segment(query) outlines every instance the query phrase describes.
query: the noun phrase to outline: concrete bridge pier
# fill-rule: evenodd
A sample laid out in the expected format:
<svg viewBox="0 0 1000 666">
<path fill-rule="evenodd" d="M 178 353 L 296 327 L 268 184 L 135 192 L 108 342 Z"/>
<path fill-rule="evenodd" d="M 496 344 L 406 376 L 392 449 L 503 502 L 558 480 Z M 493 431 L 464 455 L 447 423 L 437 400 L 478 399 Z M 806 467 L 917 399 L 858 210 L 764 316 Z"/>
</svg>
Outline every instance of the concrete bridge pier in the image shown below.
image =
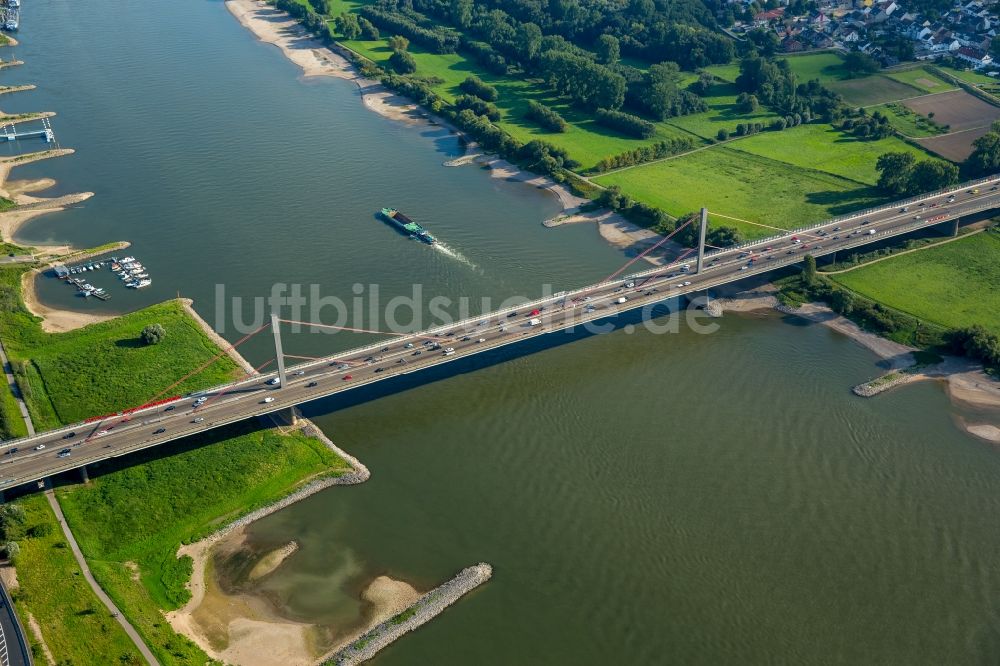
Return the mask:
<svg viewBox="0 0 1000 666">
<path fill-rule="evenodd" d="M 700 211 L 700 225 L 699 232 L 698 251 L 696 267 L 696 273 L 701 273 L 703 265 L 708 219 L 708 213 L 707 208 L 702 207 Z"/>
<path fill-rule="evenodd" d="M 959 233 L 960 218 L 954 218 L 951 233 L 952 237 L 957 237 Z"/>
<path fill-rule="evenodd" d="M 79 469 L 80 476 L 81 478 L 81 482 L 85 484 L 89 484 L 89 476 L 88 471 L 86 465 L 82 465 Z"/>
<path fill-rule="evenodd" d="M 298 419 L 300 415 L 299 410 L 295 407 L 288 407 L 268 414 L 265 416 L 259 417 L 269 426 L 290 427 L 298 425 Z"/>
</svg>

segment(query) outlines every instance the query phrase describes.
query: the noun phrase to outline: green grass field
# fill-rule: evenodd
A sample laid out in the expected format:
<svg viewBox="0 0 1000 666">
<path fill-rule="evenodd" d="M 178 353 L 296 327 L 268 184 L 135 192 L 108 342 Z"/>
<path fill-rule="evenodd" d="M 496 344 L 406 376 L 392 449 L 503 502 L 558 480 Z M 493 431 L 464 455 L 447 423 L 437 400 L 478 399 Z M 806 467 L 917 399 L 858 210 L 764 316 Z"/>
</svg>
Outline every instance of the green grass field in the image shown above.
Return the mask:
<svg viewBox="0 0 1000 666">
<path fill-rule="evenodd" d="M 525 142 L 540 139 L 566 149 L 572 157 L 581 163 L 581 170 L 586 170 L 603 158 L 685 133 L 666 123 L 657 123 L 657 133 L 649 140 L 637 140 L 598 125 L 589 114 L 580 111 L 549 90 L 542 81 L 495 75 L 478 66 L 475 62 L 459 53 L 435 54 L 411 44 L 410 51 L 417 64 L 416 76 L 440 78 L 444 82 L 432 87 L 436 92 L 450 102 L 462 94 L 458 85 L 471 74 L 498 88 L 499 96 L 497 104 L 502 116 L 499 125 L 518 141 Z M 526 118 L 528 100 L 534 100 L 552 108 L 562 115 L 570 125 L 565 133 L 555 133 L 545 130 Z M 388 69 L 387 61 L 391 53 L 385 40 L 375 41 L 343 41 L 345 46 Z"/>
<path fill-rule="evenodd" d="M 11 439 L 27 435 L 27 428 L 25 424 L 16 400 L 4 378 L 4 386 L 0 388 L 0 440 Z"/>
<path fill-rule="evenodd" d="M 929 94 L 933 93 L 946 92 L 950 90 L 956 90 L 954 86 L 938 76 L 921 67 L 914 69 L 908 69 L 897 72 L 887 72 L 886 75 L 891 79 L 915 88 L 921 92 Z"/>
<path fill-rule="evenodd" d="M 785 58 L 800 83 L 815 79 L 819 79 L 824 84 L 849 78 L 848 74 L 843 67 L 843 59 L 841 55 L 835 52 L 829 51 L 811 54 L 787 56 Z"/>
<path fill-rule="evenodd" d="M 878 178 L 875 166 L 878 156 L 887 152 L 906 152 L 914 154 L 918 159 L 928 159 L 927 153 L 895 137 L 890 137 L 875 141 L 863 141 L 850 137 L 828 125 L 820 124 L 806 124 L 779 132 L 764 132 L 732 143 L 728 146 L 738 151 L 756 154 L 806 169 L 814 169 L 869 185 L 874 185 Z"/>
<path fill-rule="evenodd" d="M 617 185 L 634 198 L 662 208 L 672 215 L 680 216 L 706 206 L 713 212 L 785 229 L 794 228 L 876 203 L 880 199 L 873 189 L 850 180 L 817 171 L 804 169 L 742 151 L 720 146 L 707 149 L 694 154 L 599 177 L 594 180 L 604 186 Z M 774 230 L 716 218 L 713 222 L 738 227 L 747 239 L 772 235 Z"/>
<path fill-rule="evenodd" d="M 25 398 L 37 429 L 51 428 L 142 404 L 218 353 L 217 347 L 186 314 L 178 301 L 166 302 L 111 320 L 66 333 L 51 334 L 43 332 L 34 317 L 23 308 L 19 288 L 20 275 L 25 268 L 0 268 L 0 334 L 11 360 L 26 362 L 27 384 Z M 206 369 L 170 390 L 169 395 L 177 395 L 230 380 L 239 373 L 232 359 L 223 357 Z M 138 337 L 145 325 L 161 323 L 168 333 L 159 345 L 143 346 Z"/>
<path fill-rule="evenodd" d="M 123 462 L 114 462 L 93 468 L 91 484 L 60 488 L 57 493 L 69 523 L 100 584 L 119 605 L 164 664 L 204 663 L 205 655 L 186 639 L 175 635 L 160 613 L 180 606 L 190 597 L 184 585 L 191 575 L 191 558 L 178 559 L 175 554 L 179 546 L 202 538 L 237 517 L 272 502 L 294 490 L 304 480 L 319 474 L 341 474 L 351 468 L 321 442 L 297 432 L 284 435 L 272 430 L 261 430 L 253 421 L 240 423 L 215 434 L 208 433 L 159 448 L 157 453 L 139 454 Z M 136 572 L 142 584 L 135 583 Z"/>
<path fill-rule="evenodd" d="M 980 233 L 951 242 L 865 266 L 830 277 L 851 290 L 922 319 L 947 327 L 961 327 L 980 324 L 1000 334 L 1000 292 L 996 289 L 1000 281 L 1000 232 Z"/>
<path fill-rule="evenodd" d="M 906 70 L 886 73 L 887 77 L 910 86 L 921 92 L 928 93 L 938 93 L 956 89 L 956 86 L 942 79 L 923 68 L 917 68 Z"/>
<path fill-rule="evenodd" d="M 969 83 L 976 85 L 980 84 L 993 85 L 997 85 L 999 77 L 992 77 L 970 70 L 963 70 L 946 67 L 938 65 L 938 67 L 955 77 Z"/>
<path fill-rule="evenodd" d="M 14 596 L 16 608 L 24 625 L 29 614 L 38 624 L 44 641 L 59 663 L 77 666 L 105 666 L 112 663 L 125 665 L 143 663 L 135 647 L 120 626 L 96 597 L 82 575 L 44 495 L 36 494 L 16 501 L 27 511 L 27 529 L 46 529 L 46 534 L 17 540 L 21 550 L 17 567 L 19 588 Z M 45 659 L 34 638 L 32 631 L 25 626 L 36 663 L 43 664 Z M 7 636 L 8 647 L 12 648 L 13 637 Z"/>
</svg>

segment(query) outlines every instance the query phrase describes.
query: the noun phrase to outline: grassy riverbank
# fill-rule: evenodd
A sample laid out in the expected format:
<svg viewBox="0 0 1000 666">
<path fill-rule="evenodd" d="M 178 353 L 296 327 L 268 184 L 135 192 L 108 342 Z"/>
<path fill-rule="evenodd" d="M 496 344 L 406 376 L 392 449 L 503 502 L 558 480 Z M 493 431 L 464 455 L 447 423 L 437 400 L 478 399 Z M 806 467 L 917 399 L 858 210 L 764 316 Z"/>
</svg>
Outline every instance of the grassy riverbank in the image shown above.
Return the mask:
<svg viewBox="0 0 1000 666">
<path fill-rule="evenodd" d="M 186 602 L 191 559 L 176 559 L 177 547 L 208 534 L 240 516 L 283 497 L 317 476 L 342 474 L 351 468 L 323 443 L 296 431 L 285 434 L 250 421 L 92 467 L 92 484 L 59 488 L 58 497 L 95 577 L 142 636 L 163 664 L 205 663 L 209 659 L 194 643 L 174 632 L 162 614 Z M 20 294 L 21 277 L 28 267 L 0 267 L 0 336 L 14 362 L 37 428 L 43 429 L 139 404 L 219 354 L 220 350 L 175 300 L 66 333 L 43 333 L 37 318 L 26 311 Z M 24 588 L 16 608 L 27 626 L 29 613 L 37 619 L 44 641 L 59 664 L 133 663 L 134 647 L 84 582 L 68 548 L 64 548 L 55 519 L 41 494 L 22 498 L 34 522 L 53 524 L 52 537 L 25 540 L 17 569 Z M 226 356 L 170 391 L 182 393 L 225 381 L 239 373 L 234 362 Z M 160 322 L 168 333 L 159 345 L 145 346 L 137 340 L 143 326 Z M 24 427 L 8 390 L 0 405 L 6 428 Z"/>
<path fill-rule="evenodd" d="M 192 575 L 191 559 L 175 557 L 179 546 L 204 537 L 242 515 L 282 498 L 316 475 L 340 475 L 351 468 L 320 441 L 297 432 L 285 434 L 244 421 L 218 434 L 209 433 L 168 445 L 169 456 L 162 451 L 140 455 L 97 468 L 90 484 L 60 488 L 57 493 L 63 510 L 98 581 L 143 636 L 163 664 L 203 663 L 207 658 L 197 646 L 174 633 L 161 613 L 181 607 L 191 595 L 185 585 Z"/>
<path fill-rule="evenodd" d="M 110 663 L 126 665 L 143 663 L 137 651 L 123 630 L 96 597 L 84 579 L 64 538 L 53 512 L 42 494 L 36 494 L 17 501 L 27 513 L 26 530 L 35 535 L 17 540 L 21 550 L 17 567 L 18 589 L 13 593 L 15 605 L 25 627 L 36 663 L 46 664 L 45 649 L 51 652 L 59 664 L 71 664 L 75 666 L 105 666 Z M 40 630 L 45 645 L 44 649 L 35 635 L 35 627 Z M 7 637 L 9 647 L 14 637 Z"/>
<path fill-rule="evenodd" d="M 882 261 L 832 276 L 836 282 L 857 293 L 919 318 L 950 328 L 958 328 L 980 324 L 1000 334 L 1000 292 L 996 289 L 1000 281 L 1000 231 L 988 231 L 955 241 Z"/>
<path fill-rule="evenodd" d="M 36 428 L 42 430 L 142 404 L 218 354 L 219 350 L 176 301 L 159 304 L 107 321 L 64 333 L 46 333 L 25 307 L 20 294 L 21 274 L 30 269 L 20 266 L 0 267 L 0 336 L 9 356 Z M 241 374 L 231 359 L 224 357 L 170 390 L 170 396 L 227 381 Z M 160 323 L 167 333 L 163 341 L 155 345 L 143 345 L 139 336 L 145 325 Z"/>
</svg>

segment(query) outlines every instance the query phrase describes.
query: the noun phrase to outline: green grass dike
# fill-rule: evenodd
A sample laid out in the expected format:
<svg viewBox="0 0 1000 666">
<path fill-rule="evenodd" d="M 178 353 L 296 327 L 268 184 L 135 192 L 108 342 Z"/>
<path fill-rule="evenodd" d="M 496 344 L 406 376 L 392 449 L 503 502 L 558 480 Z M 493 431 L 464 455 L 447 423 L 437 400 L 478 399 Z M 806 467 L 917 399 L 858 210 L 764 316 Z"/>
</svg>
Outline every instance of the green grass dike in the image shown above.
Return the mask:
<svg viewBox="0 0 1000 666">
<path fill-rule="evenodd" d="M 65 333 L 45 333 L 38 319 L 26 309 L 20 295 L 20 280 L 27 267 L 0 267 L 0 333 L 37 431 L 80 421 L 91 416 L 113 412 L 143 404 L 218 354 L 219 350 L 195 321 L 186 314 L 178 301 L 165 302 L 110 320 Z M 242 374 L 230 358 L 224 357 L 170 390 L 169 395 L 178 395 L 208 386 L 224 383 Z M 143 345 L 139 336 L 145 325 L 160 323 L 167 332 L 163 341 L 155 345 Z"/>
<path fill-rule="evenodd" d="M 179 545 L 201 539 L 248 512 L 278 500 L 319 475 L 341 475 L 351 468 L 320 441 L 296 431 L 288 434 L 258 427 L 254 422 L 242 422 L 215 434 L 208 433 L 168 445 L 171 455 L 140 453 L 131 461 L 102 466 L 89 485 L 68 486 L 57 490 L 58 499 L 98 582 L 137 629 L 161 663 L 182 665 L 208 662 L 207 656 L 189 640 L 175 633 L 162 614 L 180 607 L 191 597 L 185 585 L 192 575 L 192 559 L 175 557 Z"/>
<path fill-rule="evenodd" d="M 950 328 L 958 328 L 980 324 L 992 331 L 1000 333 L 1000 264 L 1000 231 L 986 231 L 910 253 L 890 258 L 831 276 L 836 282 L 857 293 L 924 320 Z"/>
<path fill-rule="evenodd" d="M 192 573 L 191 559 L 175 557 L 180 545 L 198 540 L 245 514 L 283 498 L 314 479 L 341 475 L 352 468 L 323 443 L 298 431 L 281 432 L 251 420 L 91 466 L 91 483 L 57 487 L 57 497 L 96 579 L 137 630 L 162 664 L 203 664 L 212 661 L 194 643 L 173 631 L 163 614 L 183 605 L 190 596 L 185 586 Z M 44 429 L 141 404 L 219 354 L 220 350 L 175 300 L 66 333 L 46 333 L 21 301 L 20 280 L 28 266 L 0 266 L 0 336 L 13 362 L 37 429 Z M 45 649 L 57 664 L 142 663 L 130 641 L 84 581 L 44 496 L 35 493 L 16 500 L 27 512 L 26 530 L 38 524 L 41 536 L 20 535 L 21 554 L 15 561 L 20 587 L 14 604 L 35 646 L 39 663 L 46 663 Z M 231 359 L 225 356 L 170 391 L 179 394 L 226 381 L 242 373 Z M 167 332 L 162 343 L 142 346 L 138 339 L 143 326 L 159 322 Z M 16 404 L 8 404 L 9 389 L 0 403 L 6 429 L 14 432 L 20 419 Z"/>
<path fill-rule="evenodd" d="M 144 663 L 135 647 L 117 622 L 95 596 L 86 582 L 58 525 L 54 514 L 42 493 L 20 499 L 17 503 L 25 509 L 24 535 L 16 539 L 21 551 L 16 561 L 18 586 L 12 593 L 16 607 L 28 637 L 30 648 L 36 664 L 47 664 L 46 652 L 52 655 L 57 663 L 78 666 L 104 666 L 108 664 L 136 665 Z M 36 631 L 40 632 L 44 645 L 39 640 Z M 9 647 L 14 637 L 7 637 Z"/>
</svg>

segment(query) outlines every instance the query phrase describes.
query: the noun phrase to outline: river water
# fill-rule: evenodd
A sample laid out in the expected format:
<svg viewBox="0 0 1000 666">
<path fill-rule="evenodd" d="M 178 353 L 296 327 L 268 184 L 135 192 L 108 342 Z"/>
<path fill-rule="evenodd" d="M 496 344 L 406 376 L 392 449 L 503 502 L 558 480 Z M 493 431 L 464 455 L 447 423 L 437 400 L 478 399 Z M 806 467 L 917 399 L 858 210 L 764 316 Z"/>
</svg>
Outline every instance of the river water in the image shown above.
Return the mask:
<svg viewBox="0 0 1000 666">
<path fill-rule="evenodd" d="M 322 493 L 253 525 L 250 541 L 261 551 L 296 539 L 301 549 L 259 587 L 291 619 L 330 625 L 354 622 L 361 608 L 356 593 L 372 576 L 387 573 L 427 590 L 475 561 L 494 564 L 494 580 L 378 657 L 379 664 L 831 663 L 980 664 L 1000 662 L 999 453 L 955 427 L 961 416 L 936 384 L 913 385 L 869 401 L 853 398 L 847 387 L 881 372 L 873 356 L 834 332 L 772 315 L 725 317 L 712 335 L 618 332 L 550 346 L 494 364 L 478 359 L 449 373 L 390 386 L 370 400 L 332 399 L 305 408 L 324 431 L 373 470 L 368 483 Z M 109 304 L 82 302 L 54 280 L 40 280 L 41 298 L 54 305 L 120 313 L 182 293 L 215 322 L 217 283 L 231 296 L 265 296 L 275 282 L 320 284 L 324 293 L 350 297 L 353 284 L 378 284 L 385 295 L 407 294 L 419 282 L 428 294 L 498 298 L 584 284 L 612 272 L 624 260 L 587 225 L 547 230 L 538 223 L 559 209 L 552 198 L 527 186 L 490 178 L 478 169 L 440 166 L 462 150 L 446 131 L 391 123 L 363 109 L 352 83 L 303 79 L 275 48 L 256 42 L 216 0 L 77 4 L 37 0 L 25 6 L 17 56 L 28 64 L 3 74 L 6 83 L 35 82 L 39 91 L 0 98 L 4 111 L 55 110 L 54 130 L 78 154 L 17 169 L 14 178 L 56 177 L 56 192 L 96 191 L 83 207 L 39 219 L 22 230 L 21 240 L 89 245 L 126 238 L 153 275 L 154 287 L 139 293 L 116 289 Z M 373 217 L 382 205 L 394 205 L 427 224 L 452 254 L 406 241 Z M 287 341 L 296 353 L 309 354 L 358 343 L 359 337 L 299 335 Z M 246 352 L 254 363 L 269 358 L 264 340 Z M 93 274 L 92 283 L 111 286 L 110 275 Z M 224 316 L 227 338 L 239 335 Z"/>
</svg>

